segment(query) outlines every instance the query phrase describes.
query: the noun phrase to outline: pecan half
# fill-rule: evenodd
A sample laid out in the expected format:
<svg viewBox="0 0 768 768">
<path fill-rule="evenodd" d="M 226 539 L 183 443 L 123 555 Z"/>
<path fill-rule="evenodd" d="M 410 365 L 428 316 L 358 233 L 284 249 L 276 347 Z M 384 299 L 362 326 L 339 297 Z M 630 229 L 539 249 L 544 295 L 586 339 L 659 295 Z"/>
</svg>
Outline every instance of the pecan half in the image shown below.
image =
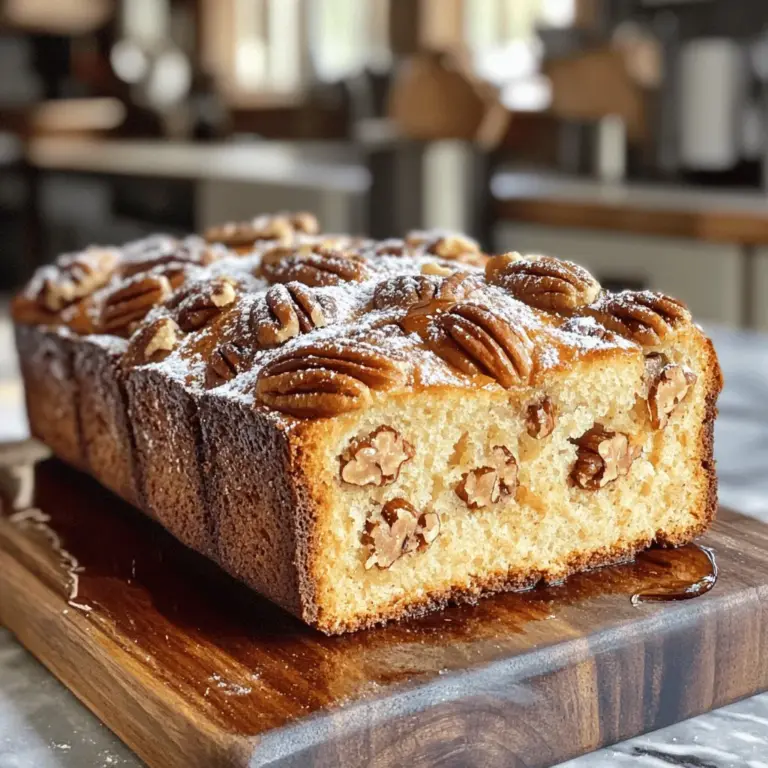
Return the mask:
<svg viewBox="0 0 768 768">
<path fill-rule="evenodd" d="M 616 294 L 606 294 L 591 306 L 584 309 L 584 313 L 594 318 L 608 329 L 643 346 L 654 346 L 660 344 L 672 330 L 679 326 L 690 322 L 691 316 L 683 303 L 664 294 L 647 291 L 637 292 L 626 291 Z"/>
<path fill-rule="evenodd" d="M 403 239 L 396 238 L 392 238 L 379 242 L 374 249 L 375 256 L 391 256 L 400 257 L 410 255 L 410 249 Z"/>
<path fill-rule="evenodd" d="M 375 566 L 381 569 L 388 569 L 402 556 L 420 549 L 424 549 L 434 542 L 440 531 L 440 519 L 438 514 L 433 512 L 421 513 L 406 500 L 401 498 L 396 498 L 387 502 L 381 510 L 381 520 L 367 520 L 362 540 L 369 553 L 365 563 L 366 571 Z"/>
<path fill-rule="evenodd" d="M 256 305 L 251 314 L 250 323 L 260 347 L 266 348 L 279 345 L 296 336 L 327 325 L 327 321 L 325 309 L 312 290 L 297 282 L 273 285 L 265 294 L 264 301 Z"/>
<path fill-rule="evenodd" d="M 577 447 L 577 455 L 570 476 L 573 483 L 584 490 L 596 490 L 629 473 L 632 464 L 641 452 L 641 448 L 631 444 L 627 435 L 605 429 L 601 424 L 596 424 L 579 438 L 573 441 Z"/>
<path fill-rule="evenodd" d="M 570 333 L 595 339 L 605 342 L 607 344 L 613 344 L 619 341 L 619 336 L 602 325 L 593 317 L 587 316 L 579 316 L 570 318 L 560 326 L 560 330 Z"/>
<path fill-rule="evenodd" d="M 370 271 L 363 258 L 356 253 L 324 248 L 319 246 L 303 247 L 292 250 L 281 250 L 269 255 L 265 254 L 260 271 L 262 277 L 272 283 L 283 283 L 295 281 L 311 286 L 323 286 L 336 285 L 347 282 L 361 282 L 369 277 Z"/>
<path fill-rule="evenodd" d="M 542 439 L 550 435 L 554 429 L 555 425 L 555 410 L 552 402 L 547 396 L 540 401 L 532 404 L 528 406 L 526 423 L 527 433 L 532 437 L 536 439 Z"/>
<path fill-rule="evenodd" d="M 171 287 L 166 277 L 150 275 L 139 275 L 124 282 L 105 296 L 97 325 L 99 332 L 122 336 L 130 335 L 138 322 L 144 318 L 151 309 L 166 300 L 171 295 Z"/>
<path fill-rule="evenodd" d="M 247 357 L 243 349 L 234 343 L 224 343 L 215 349 L 208 362 L 205 374 L 205 386 L 210 389 L 221 385 L 233 379 L 236 375 L 244 370 L 247 362 Z"/>
<path fill-rule="evenodd" d="M 292 241 L 297 233 L 316 234 L 319 230 L 319 225 L 316 218 L 310 213 L 303 212 L 294 214 L 281 214 L 260 216 L 248 222 L 231 222 L 223 225 L 211 227 L 204 234 L 205 239 L 209 242 L 221 243 L 229 247 L 238 248 L 251 246 L 261 240 L 276 240 L 287 243 Z"/>
<path fill-rule="evenodd" d="M 649 386 L 648 401 L 649 411 L 653 427 L 657 429 L 664 429 L 668 423 L 670 417 L 680 404 L 687 396 L 697 379 L 696 375 L 689 369 L 679 365 L 670 364 L 663 367 Z"/>
<path fill-rule="evenodd" d="M 373 297 L 373 304 L 376 309 L 407 309 L 413 306 L 427 303 L 435 296 L 436 286 L 434 281 L 425 276 L 401 275 L 379 282 L 376 286 Z"/>
<path fill-rule="evenodd" d="M 163 361 L 175 349 L 182 337 L 182 333 L 178 326 L 171 318 L 163 317 L 153 321 L 140 330 L 131 340 L 121 363 L 126 367 Z"/>
<path fill-rule="evenodd" d="M 485 269 L 488 281 L 501 287 L 515 298 L 541 310 L 569 313 L 594 301 L 600 292 L 600 285 L 587 270 L 573 263 L 546 256 L 519 258 L 515 253 L 511 259 L 506 255 L 492 258 Z"/>
<path fill-rule="evenodd" d="M 456 494 L 465 502 L 470 509 L 479 509 L 496 503 L 503 497 L 508 496 L 514 492 L 518 484 L 518 465 L 512 453 L 505 446 L 494 446 L 492 453 L 492 466 L 484 466 L 464 474 L 460 482 L 455 489 Z"/>
<path fill-rule="evenodd" d="M 178 325 L 186 332 L 191 332 L 199 329 L 206 325 L 226 307 L 234 303 L 236 298 L 235 282 L 229 277 L 217 277 L 205 283 L 194 286 L 178 306 Z"/>
<path fill-rule="evenodd" d="M 483 265 L 486 259 L 477 242 L 463 235 L 451 233 L 413 231 L 406 236 L 406 244 L 412 248 L 420 248 L 429 253 L 443 259 L 478 265 Z"/>
<path fill-rule="evenodd" d="M 434 323 L 453 343 L 453 348 L 439 343 L 432 349 L 451 364 L 468 375 L 485 374 L 496 380 L 505 389 L 529 380 L 532 369 L 532 345 L 524 329 L 513 325 L 499 315 L 480 305 L 463 303 L 456 305 L 447 312 L 435 316 Z"/>
<path fill-rule="evenodd" d="M 123 277 L 129 277 L 161 267 L 167 267 L 169 272 L 178 272 L 187 265 L 207 266 L 228 254 L 226 249 L 210 245 L 200 238 L 192 236 L 180 241 L 173 237 L 160 235 L 151 237 L 132 243 L 125 247 L 124 254 L 119 267 L 119 274 Z M 172 265 L 176 268 L 171 270 Z"/>
<path fill-rule="evenodd" d="M 437 262 L 432 261 L 424 264 L 421 268 L 421 274 L 425 275 L 441 277 L 448 277 L 452 275 L 455 270 L 449 267 L 441 265 Z"/>
<path fill-rule="evenodd" d="M 376 350 L 344 340 L 330 340 L 292 349 L 276 357 L 261 370 L 257 383 L 256 393 L 260 402 L 282 412 L 301 417 L 327 417 L 360 408 L 368 402 L 371 389 L 391 388 L 403 382 L 405 376 L 395 362 Z"/>
<path fill-rule="evenodd" d="M 365 438 L 353 440 L 340 458 L 341 467 L 340 472 L 341 479 L 348 484 L 359 486 L 373 485 L 378 487 L 396 482 L 403 464 L 415 456 L 414 448 L 393 427 L 381 426 Z"/>
<path fill-rule="evenodd" d="M 50 312 L 58 312 L 78 300 L 88 296 L 108 282 L 118 261 L 119 256 L 117 250 L 97 248 L 93 247 L 83 252 L 59 257 L 55 265 L 46 269 L 37 294 L 37 302 Z"/>
<path fill-rule="evenodd" d="M 443 300 L 448 300 L 461 301 L 469 299 L 482 288 L 484 281 L 482 275 L 475 272 L 457 271 L 446 277 L 440 284 L 435 298 Z"/>
</svg>

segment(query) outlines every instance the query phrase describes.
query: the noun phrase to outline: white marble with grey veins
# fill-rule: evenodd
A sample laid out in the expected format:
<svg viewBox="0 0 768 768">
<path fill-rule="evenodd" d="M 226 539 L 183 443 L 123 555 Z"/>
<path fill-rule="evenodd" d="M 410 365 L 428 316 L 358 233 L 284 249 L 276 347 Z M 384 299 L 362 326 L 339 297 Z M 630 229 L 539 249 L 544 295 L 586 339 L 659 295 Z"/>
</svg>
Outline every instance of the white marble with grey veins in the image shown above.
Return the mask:
<svg viewBox="0 0 768 768">
<path fill-rule="evenodd" d="M 141 766 L 141 762 L 4 631 L 0 629 L 0 768 L 110 768 L 114 766 Z M 716 445 L 722 504 L 768 522 L 768 336 L 716 330 L 711 331 L 727 378 L 716 429 Z M 619 765 L 646 768 L 768 768 L 768 694 L 764 694 L 563 764 L 558 768 L 612 768 Z M 9 397 L 0 384 L 0 435 L 4 440 L 24 436 L 25 432 L 18 389 Z M 9 375 L 8 353 L 11 347 L 6 325 L 0 328 L 0 379 Z"/>
</svg>

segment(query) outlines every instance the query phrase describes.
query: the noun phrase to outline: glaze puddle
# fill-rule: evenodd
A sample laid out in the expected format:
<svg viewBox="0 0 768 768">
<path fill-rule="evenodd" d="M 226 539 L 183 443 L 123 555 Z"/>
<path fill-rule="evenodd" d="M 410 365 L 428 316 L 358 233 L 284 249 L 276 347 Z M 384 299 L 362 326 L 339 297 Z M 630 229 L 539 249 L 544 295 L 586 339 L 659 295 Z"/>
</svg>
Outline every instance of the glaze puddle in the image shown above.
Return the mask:
<svg viewBox="0 0 768 768">
<path fill-rule="evenodd" d="M 691 574 L 690 579 L 671 579 L 649 590 L 635 593 L 631 598 L 632 605 L 637 606 L 647 603 L 680 601 L 692 599 L 708 593 L 715 585 L 718 577 L 718 568 L 715 553 L 712 548 L 696 544 L 688 546 L 689 551 L 697 556 L 689 558 Z M 646 557 L 652 557 L 663 550 L 656 550 L 646 553 Z M 666 552 L 675 552 L 674 549 Z"/>
</svg>

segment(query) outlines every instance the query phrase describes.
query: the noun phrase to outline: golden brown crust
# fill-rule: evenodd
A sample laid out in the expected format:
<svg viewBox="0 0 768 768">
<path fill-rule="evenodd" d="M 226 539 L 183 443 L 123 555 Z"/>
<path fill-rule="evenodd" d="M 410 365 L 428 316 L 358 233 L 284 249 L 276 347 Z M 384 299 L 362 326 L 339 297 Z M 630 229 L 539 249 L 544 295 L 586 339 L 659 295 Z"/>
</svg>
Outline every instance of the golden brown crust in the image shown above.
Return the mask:
<svg viewBox="0 0 768 768">
<path fill-rule="evenodd" d="M 604 295 L 587 307 L 596 287 L 571 266 L 561 275 L 552 265 L 545 293 L 557 296 L 557 313 L 540 310 L 541 301 L 518 301 L 540 277 L 541 264 L 510 269 L 516 281 L 506 290 L 503 280 L 487 282 L 480 268 L 487 258 L 465 240 L 419 236 L 384 247 L 328 243 L 308 252 L 301 244 L 301 223 L 294 224 L 288 249 L 265 270 L 273 288 L 259 280 L 265 265 L 257 259 L 236 270 L 237 297 L 225 271 L 201 272 L 204 262 L 219 270 L 226 257 L 174 259 L 174 245 L 165 241 L 126 265 L 118 260 L 115 274 L 78 288 L 56 312 L 27 291 L 13 303 L 33 432 L 49 443 L 62 458 L 88 471 L 155 517 L 181 539 L 310 624 L 333 635 L 435 610 L 450 602 L 472 602 L 486 594 L 529 587 L 540 581 L 560 581 L 574 572 L 626 560 L 653 542 L 670 547 L 690 542 L 712 523 L 718 503 L 713 451 L 713 427 L 722 379 L 711 342 L 698 332 L 679 303 L 657 294 Z M 324 548 L 322 525 L 338 489 L 331 483 L 322 431 L 380 398 L 407 398 L 420 391 L 489 389 L 505 399 L 521 392 L 523 418 L 544 384 L 577 363 L 642 358 L 643 347 L 663 342 L 673 348 L 680 333 L 698 334 L 706 348 L 706 364 L 698 380 L 708 387 L 704 417 L 692 461 L 700 462 L 693 479 L 702 502 L 692 521 L 632 540 L 559 558 L 556 571 L 514 569 L 489 573 L 418 596 L 409 593 L 350 619 L 337 615 L 326 599 L 319 570 Z M 126 429 L 121 444 L 137 461 L 121 465 L 98 429 L 83 436 L 81 420 L 103 419 Z M 105 347 L 91 359 L 76 334 L 92 332 L 100 309 L 103 329 L 126 333 L 133 322 L 140 324 L 129 345 L 111 336 L 100 337 Z M 106 378 L 103 386 L 79 398 L 91 370 Z M 84 358 L 80 374 L 72 375 L 73 347 Z M 188 294 L 193 284 L 222 289 L 212 294 Z M 125 295 L 126 273 L 131 285 L 153 290 Z M 154 307 L 158 285 L 163 298 L 174 291 L 166 305 Z M 551 433 L 553 425 L 532 430 L 540 441 Z M 162 270 L 175 269 L 173 282 Z M 340 472 L 335 454 L 334 483 Z M 229 400 L 221 388 L 237 395 Z M 577 314 L 566 323 L 562 314 Z"/>
</svg>

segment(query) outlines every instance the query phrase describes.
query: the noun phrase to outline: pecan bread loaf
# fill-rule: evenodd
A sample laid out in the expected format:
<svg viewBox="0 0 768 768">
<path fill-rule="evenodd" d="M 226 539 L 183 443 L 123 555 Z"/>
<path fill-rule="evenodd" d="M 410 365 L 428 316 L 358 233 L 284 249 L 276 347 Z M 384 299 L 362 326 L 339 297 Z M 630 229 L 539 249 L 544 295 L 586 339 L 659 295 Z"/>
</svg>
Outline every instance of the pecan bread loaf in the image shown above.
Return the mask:
<svg viewBox="0 0 768 768">
<path fill-rule="evenodd" d="M 722 378 L 713 348 L 680 301 L 652 292 L 606 293 L 584 268 L 551 257 L 510 254 L 488 258 L 470 239 L 443 233 L 413 233 L 403 240 L 375 241 L 320 234 L 314 217 L 304 214 L 267 217 L 217 228 L 202 238 L 155 237 L 119 248 L 89 248 L 41 270 L 13 305 L 17 339 L 32 431 L 58 454 L 152 516 L 185 543 L 308 623 L 329 634 L 353 630 L 493 592 L 561 580 L 575 571 L 629 559 L 651 543 L 674 546 L 688 542 L 708 528 L 717 509 L 712 430 Z"/>
</svg>

